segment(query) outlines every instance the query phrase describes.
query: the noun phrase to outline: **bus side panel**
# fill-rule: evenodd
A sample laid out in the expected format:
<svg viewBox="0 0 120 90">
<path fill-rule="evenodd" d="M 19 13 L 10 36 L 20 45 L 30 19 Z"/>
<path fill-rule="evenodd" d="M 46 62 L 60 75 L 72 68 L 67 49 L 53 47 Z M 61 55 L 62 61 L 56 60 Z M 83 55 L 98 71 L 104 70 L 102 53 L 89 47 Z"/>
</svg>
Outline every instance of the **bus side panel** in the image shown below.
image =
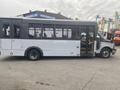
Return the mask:
<svg viewBox="0 0 120 90">
<path fill-rule="evenodd" d="M 11 50 L 11 39 L 1 39 L 1 49 L 10 50 Z"/>
<path fill-rule="evenodd" d="M 38 47 L 43 51 L 43 55 L 46 56 L 80 56 L 80 42 L 79 40 L 75 41 L 69 40 L 26 40 L 28 39 L 18 40 L 17 39 L 15 40 L 14 41 L 12 45 L 14 52 L 15 52 L 16 49 L 17 53 L 21 54 L 22 57 L 24 53 L 27 48 L 31 47 L 35 46 L 33 47 Z"/>
<path fill-rule="evenodd" d="M 7 56 L 11 55 L 11 39 L 1 39 L 0 42 L 1 43 L 0 46 L 0 51 L 2 56 Z"/>
<path fill-rule="evenodd" d="M 44 44 L 47 46 L 43 47 L 44 49 L 44 55 L 47 56 L 80 56 L 80 51 L 79 46 L 80 48 L 80 42 L 78 41 L 69 41 L 65 40 L 67 41 L 58 40 L 56 41 L 51 41 L 53 42 L 49 41 L 47 42 L 52 42 L 47 45 L 48 44 Z"/>
</svg>

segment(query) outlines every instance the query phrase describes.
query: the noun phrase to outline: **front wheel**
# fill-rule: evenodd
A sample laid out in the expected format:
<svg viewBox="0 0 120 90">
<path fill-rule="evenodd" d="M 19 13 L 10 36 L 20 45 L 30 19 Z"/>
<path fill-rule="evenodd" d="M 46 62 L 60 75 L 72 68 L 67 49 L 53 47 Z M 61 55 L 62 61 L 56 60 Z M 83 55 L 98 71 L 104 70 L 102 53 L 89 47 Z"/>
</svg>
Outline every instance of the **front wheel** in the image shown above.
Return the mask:
<svg viewBox="0 0 120 90">
<path fill-rule="evenodd" d="M 30 60 L 34 60 L 34 61 L 39 59 L 40 58 L 40 54 L 38 50 L 34 49 L 32 49 L 28 52 L 27 56 Z"/>
<path fill-rule="evenodd" d="M 101 50 L 100 56 L 103 58 L 109 58 L 111 54 L 111 53 L 110 49 L 106 48 L 105 48 Z"/>
</svg>

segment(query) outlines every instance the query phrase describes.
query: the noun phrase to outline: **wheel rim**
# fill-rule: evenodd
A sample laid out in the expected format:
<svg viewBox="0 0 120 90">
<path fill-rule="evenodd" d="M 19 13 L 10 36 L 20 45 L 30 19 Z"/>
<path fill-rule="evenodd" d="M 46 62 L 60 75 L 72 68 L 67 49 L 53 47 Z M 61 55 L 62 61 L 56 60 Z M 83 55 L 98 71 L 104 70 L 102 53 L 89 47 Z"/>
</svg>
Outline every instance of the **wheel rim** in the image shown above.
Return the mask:
<svg viewBox="0 0 120 90">
<path fill-rule="evenodd" d="M 29 56 L 30 58 L 30 59 L 34 60 L 38 59 L 38 53 L 35 51 L 31 51 Z"/>
<path fill-rule="evenodd" d="M 103 57 L 109 57 L 109 53 L 110 54 L 108 50 L 104 50 L 102 54 L 103 54 Z"/>
</svg>

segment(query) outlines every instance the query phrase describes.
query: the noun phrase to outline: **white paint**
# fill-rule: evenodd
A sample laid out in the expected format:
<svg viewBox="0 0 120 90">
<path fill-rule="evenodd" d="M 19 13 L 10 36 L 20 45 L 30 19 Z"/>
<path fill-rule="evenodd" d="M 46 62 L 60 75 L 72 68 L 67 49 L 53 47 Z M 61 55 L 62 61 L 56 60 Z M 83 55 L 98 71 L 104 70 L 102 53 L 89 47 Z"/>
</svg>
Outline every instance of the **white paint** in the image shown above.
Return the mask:
<svg viewBox="0 0 120 90">
<path fill-rule="evenodd" d="M 11 39 L 1 39 L 1 49 L 10 50 L 11 48 Z"/>
<path fill-rule="evenodd" d="M 18 50 L 22 49 L 22 40 L 20 39 L 12 39 L 11 42 L 12 46 L 10 47 L 14 50 Z"/>
<path fill-rule="evenodd" d="M 34 47 L 38 47 L 42 49 L 44 57 L 45 56 L 80 56 L 80 41 L 78 40 L 32 40 L 28 39 L 30 40 L 24 39 L 1 39 L 2 43 L 1 44 L 2 47 L 1 48 L 2 55 L 5 54 L 10 55 L 11 51 L 12 52 L 14 56 L 24 56 L 24 53 L 27 48 L 34 46 Z"/>
<path fill-rule="evenodd" d="M 0 46 L 1 55 L 10 56 L 24 56 L 25 50 L 30 47 L 38 47 L 43 51 L 43 55 L 46 56 L 80 56 L 80 46 L 81 48 L 80 43 L 82 43 L 78 40 L 40 40 L 24 39 L 2 39 L 0 40 L 0 44 L 1 48 Z M 101 49 L 105 47 L 110 47 L 112 49 L 114 46 L 114 44 L 107 42 L 101 42 L 101 46 L 99 50 L 96 50 L 96 41 L 93 43 L 95 43 L 94 46 L 94 52 L 96 53 L 100 53 Z M 10 54 L 13 53 L 13 55 Z"/>
<path fill-rule="evenodd" d="M 96 50 L 96 53 L 100 53 L 101 51 L 104 47 L 108 47 L 112 49 L 114 48 L 114 43 L 106 42 L 101 42 L 100 49 Z"/>
</svg>

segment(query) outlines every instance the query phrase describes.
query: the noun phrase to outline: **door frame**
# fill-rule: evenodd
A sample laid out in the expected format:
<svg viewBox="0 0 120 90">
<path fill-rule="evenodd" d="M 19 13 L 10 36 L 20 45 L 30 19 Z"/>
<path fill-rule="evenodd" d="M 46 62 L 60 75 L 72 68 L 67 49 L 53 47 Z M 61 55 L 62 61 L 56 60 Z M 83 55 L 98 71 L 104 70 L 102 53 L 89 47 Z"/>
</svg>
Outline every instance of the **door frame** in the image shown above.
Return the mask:
<svg viewBox="0 0 120 90">
<path fill-rule="evenodd" d="M 95 50 L 94 46 L 95 48 L 95 32 L 90 30 L 89 31 L 89 26 L 86 26 L 86 28 L 85 26 L 83 30 L 80 30 L 80 56 L 90 56 L 90 57 L 95 55 L 94 48 Z M 90 37 L 89 33 L 92 32 L 93 32 L 93 40 L 94 41 L 90 42 Z M 82 40 L 83 36 L 82 38 L 82 34 L 83 32 L 84 40 Z M 82 44 L 83 44 L 83 45 L 82 46 Z"/>
</svg>

